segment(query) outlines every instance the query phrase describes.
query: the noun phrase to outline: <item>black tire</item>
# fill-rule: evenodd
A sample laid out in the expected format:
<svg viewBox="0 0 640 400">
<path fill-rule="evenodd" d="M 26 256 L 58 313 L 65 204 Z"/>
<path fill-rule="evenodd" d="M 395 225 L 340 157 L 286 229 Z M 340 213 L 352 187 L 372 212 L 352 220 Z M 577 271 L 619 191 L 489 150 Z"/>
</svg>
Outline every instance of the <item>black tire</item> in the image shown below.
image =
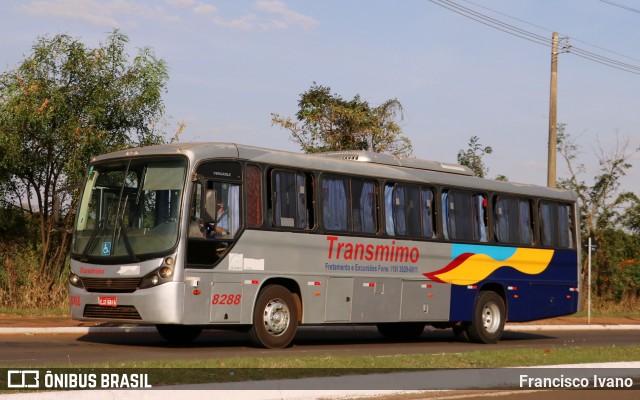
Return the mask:
<svg viewBox="0 0 640 400">
<path fill-rule="evenodd" d="M 155 326 L 159 334 L 166 340 L 172 343 L 187 343 L 191 342 L 197 338 L 200 334 L 202 332 L 202 328 L 196 326 L 178 325 L 166 325 L 160 324 Z"/>
<path fill-rule="evenodd" d="M 497 342 L 503 334 L 506 317 L 506 310 L 504 302 L 501 296 L 494 292 L 490 291 L 481 291 L 477 297 L 474 308 L 473 320 L 469 325 L 466 330 L 469 340 L 476 343 L 492 344 Z"/>
<path fill-rule="evenodd" d="M 419 322 L 403 322 L 399 323 L 380 323 L 376 325 L 379 333 L 388 339 L 405 341 L 417 339 L 423 332 L 426 324 Z"/>
<path fill-rule="evenodd" d="M 290 345 L 296 334 L 298 323 L 298 314 L 296 305 L 292 294 L 284 287 L 277 285 L 269 285 L 260 291 L 254 310 L 253 317 L 253 323 L 249 331 L 249 337 L 255 346 L 267 348 L 284 348 Z"/>
</svg>

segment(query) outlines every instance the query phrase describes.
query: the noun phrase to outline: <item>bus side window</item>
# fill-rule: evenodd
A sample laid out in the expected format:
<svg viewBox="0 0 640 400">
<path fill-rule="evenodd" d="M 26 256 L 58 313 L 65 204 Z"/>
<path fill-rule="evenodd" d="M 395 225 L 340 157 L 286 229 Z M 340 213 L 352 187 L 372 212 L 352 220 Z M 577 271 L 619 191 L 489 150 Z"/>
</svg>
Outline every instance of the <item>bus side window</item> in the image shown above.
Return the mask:
<svg viewBox="0 0 640 400">
<path fill-rule="evenodd" d="M 377 231 L 375 183 L 356 178 L 352 178 L 337 176 L 325 176 L 321 176 L 321 189 L 322 217 L 323 227 L 329 231 L 352 232 L 375 234 Z"/>
<path fill-rule="evenodd" d="M 393 191 L 393 201 L 392 205 L 395 235 L 399 236 L 403 236 L 408 235 L 407 218 L 407 206 L 408 206 L 406 197 L 404 192 L 408 192 L 408 188 L 403 185 L 395 184 Z"/>
<path fill-rule="evenodd" d="M 393 197 L 393 213 L 396 235 L 401 236 L 422 236 L 421 217 L 421 208 L 420 203 L 421 199 L 418 187 L 413 185 L 400 184 L 396 184 L 394 188 Z"/>
<path fill-rule="evenodd" d="M 486 242 L 487 238 L 486 209 L 487 205 L 486 196 L 483 194 L 474 194 L 470 192 L 458 190 L 448 190 L 443 192 L 443 220 L 446 238 L 456 240 Z"/>
<path fill-rule="evenodd" d="M 569 205 L 563 204 L 558 204 L 559 242 L 559 246 L 565 248 L 572 248 L 574 245 L 573 230 L 573 220 L 572 209 Z"/>
<path fill-rule="evenodd" d="M 482 194 L 473 194 L 474 210 L 474 240 L 482 242 L 487 242 L 487 197 Z"/>
<path fill-rule="evenodd" d="M 385 185 L 385 214 L 387 234 L 391 236 L 401 236 L 420 237 L 431 239 L 435 237 L 435 231 L 434 226 L 435 220 L 435 216 L 433 208 L 434 193 L 432 189 L 410 184 L 398 183 Z"/>
<path fill-rule="evenodd" d="M 570 206 L 566 204 L 561 204 L 553 202 L 540 201 L 541 238 L 542 245 L 549 247 L 571 248 L 574 246 L 573 229 L 573 214 Z"/>
<path fill-rule="evenodd" d="M 274 170 L 272 174 L 272 182 L 273 226 L 300 229 L 308 229 L 312 228 L 313 212 L 311 208 L 312 202 L 311 184 L 311 178 L 307 178 L 305 174 L 298 172 L 282 170 Z"/>
<path fill-rule="evenodd" d="M 376 202 L 376 186 L 374 182 L 357 179 L 351 179 L 352 201 L 351 209 L 353 216 L 353 231 L 358 232 L 373 234 L 377 233 Z"/>
<path fill-rule="evenodd" d="M 340 177 L 323 176 L 321 179 L 322 215 L 323 225 L 325 229 L 332 231 L 349 231 L 350 222 L 349 224 L 348 200 L 349 192 L 348 179 Z"/>
<path fill-rule="evenodd" d="M 189 220 L 189 226 L 188 237 L 198 237 L 203 238 L 203 233 L 204 219 L 202 207 L 202 186 L 200 182 L 195 182 L 193 186 L 192 199 L 191 210 L 191 214 Z"/>
<path fill-rule="evenodd" d="M 203 227 L 203 237 L 210 239 L 214 238 L 221 239 L 234 239 L 240 227 L 240 185 L 230 183 L 214 181 L 207 181 L 207 187 L 204 191 L 204 207 L 202 211 Z"/>
<path fill-rule="evenodd" d="M 534 236 L 531 200 L 519 199 L 519 223 L 521 244 L 532 245 Z"/>
<path fill-rule="evenodd" d="M 471 241 L 474 239 L 473 200 L 470 193 L 456 190 L 450 190 L 446 192 L 446 202 L 442 202 L 446 217 L 445 222 L 448 234 L 450 239 Z"/>
<path fill-rule="evenodd" d="M 499 196 L 494 199 L 494 210 L 493 217 L 496 242 L 502 243 L 531 245 L 533 238 L 533 229 L 531 217 L 531 205 L 529 200 L 505 196 Z"/>
<path fill-rule="evenodd" d="M 385 221 L 386 233 L 390 236 L 395 236 L 395 227 L 393 209 L 393 194 L 394 188 L 393 184 L 386 184 L 384 190 L 384 197 Z"/>
<path fill-rule="evenodd" d="M 432 189 L 423 187 L 420 194 L 421 200 L 421 209 L 422 231 L 422 236 L 429 239 L 435 238 L 436 234 L 435 226 L 434 199 L 434 193 Z"/>
</svg>

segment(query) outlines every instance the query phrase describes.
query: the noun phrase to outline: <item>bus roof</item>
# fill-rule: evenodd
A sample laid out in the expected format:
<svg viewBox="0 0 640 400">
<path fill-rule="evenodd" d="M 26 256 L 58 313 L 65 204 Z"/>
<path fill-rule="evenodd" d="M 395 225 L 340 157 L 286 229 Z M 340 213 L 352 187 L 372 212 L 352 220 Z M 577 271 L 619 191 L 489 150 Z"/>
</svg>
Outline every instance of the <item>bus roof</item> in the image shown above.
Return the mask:
<svg viewBox="0 0 640 400">
<path fill-rule="evenodd" d="M 239 159 L 276 166 L 289 167 L 306 170 L 349 174 L 395 180 L 410 181 L 481 190 L 493 191 L 575 201 L 577 197 L 573 192 L 562 189 L 554 189 L 536 185 L 499 181 L 475 177 L 469 168 L 461 165 L 362 151 L 349 151 L 306 154 L 257 147 L 232 143 L 202 142 L 186 142 L 149 146 L 129 149 L 93 157 L 92 162 L 99 162 L 117 158 L 141 157 L 159 155 L 184 155 L 191 160 L 192 166 L 200 160 L 221 159 Z"/>
</svg>

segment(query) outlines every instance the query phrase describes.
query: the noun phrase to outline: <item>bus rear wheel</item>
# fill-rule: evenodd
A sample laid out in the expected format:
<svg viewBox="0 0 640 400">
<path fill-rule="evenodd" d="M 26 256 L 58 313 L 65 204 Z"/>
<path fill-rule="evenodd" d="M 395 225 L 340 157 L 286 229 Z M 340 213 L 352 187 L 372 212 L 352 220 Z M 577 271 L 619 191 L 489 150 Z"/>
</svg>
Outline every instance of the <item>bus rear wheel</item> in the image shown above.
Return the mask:
<svg viewBox="0 0 640 400">
<path fill-rule="evenodd" d="M 379 333 L 388 339 L 397 340 L 412 340 L 418 338 L 423 332 L 426 324 L 419 322 L 402 322 L 400 323 L 380 323 L 376 325 Z"/>
<path fill-rule="evenodd" d="M 172 343 L 188 343 L 196 339 L 200 335 L 202 328 L 196 326 L 178 325 L 160 324 L 155 326 L 161 337 Z"/>
<path fill-rule="evenodd" d="M 494 292 L 490 291 L 481 291 L 478 296 L 475 303 L 474 310 L 473 319 L 466 330 L 469 340 L 476 343 L 494 344 L 502 337 L 506 316 L 506 310 L 504 302 L 501 296 Z"/>
<path fill-rule="evenodd" d="M 268 348 L 284 348 L 290 345 L 296 334 L 298 322 L 297 308 L 293 296 L 290 291 L 283 287 L 278 285 L 269 285 L 260 291 L 254 310 L 253 323 L 249 331 L 249 338 L 256 346 Z"/>
</svg>

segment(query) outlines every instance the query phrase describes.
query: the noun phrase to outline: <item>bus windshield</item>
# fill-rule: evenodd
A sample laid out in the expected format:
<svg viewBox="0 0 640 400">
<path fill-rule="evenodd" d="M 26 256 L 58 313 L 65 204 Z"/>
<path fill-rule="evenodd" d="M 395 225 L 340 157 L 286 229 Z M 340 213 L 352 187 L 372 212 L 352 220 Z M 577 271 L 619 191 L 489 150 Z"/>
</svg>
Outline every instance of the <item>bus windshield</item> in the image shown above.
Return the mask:
<svg viewBox="0 0 640 400">
<path fill-rule="evenodd" d="M 136 160 L 126 159 L 97 164 L 90 167 L 77 214 L 72 245 L 73 258 L 88 259 L 99 259 L 106 262 L 113 257 L 114 262 L 138 261 L 165 253 L 173 248 L 177 243 L 179 228 L 179 215 L 186 170 L 186 160 L 178 158 L 167 160 Z"/>
</svg>

